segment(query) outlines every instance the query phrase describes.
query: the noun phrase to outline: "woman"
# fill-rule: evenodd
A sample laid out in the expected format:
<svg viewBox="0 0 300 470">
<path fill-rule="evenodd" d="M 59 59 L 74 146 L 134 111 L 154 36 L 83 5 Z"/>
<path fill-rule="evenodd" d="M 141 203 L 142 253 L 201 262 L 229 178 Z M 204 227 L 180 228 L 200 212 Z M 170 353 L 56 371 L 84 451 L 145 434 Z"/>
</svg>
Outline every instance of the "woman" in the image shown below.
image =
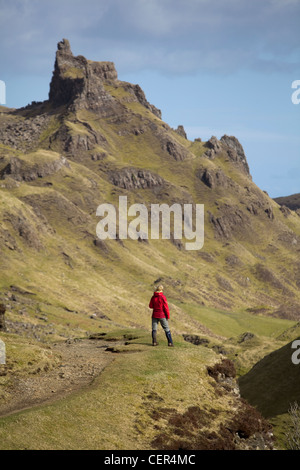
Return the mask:
<svg viewBox="0 0 300 470">
<path fill-rule="evenodd" d="M 163 292 L 163 285 L 158 286 L 151 299 L 149 304 L 149 308 L 153 309 L 152 318 L 152 342 L 153 346 L 158 346 L 157 339 L 157 333 L 158 323 L 160 323 L 165 332 L 168 342 L 168 346 L 173 347 L 173 343 L 168 323 L 170 316 L 167 300 Z"/>
</svg>

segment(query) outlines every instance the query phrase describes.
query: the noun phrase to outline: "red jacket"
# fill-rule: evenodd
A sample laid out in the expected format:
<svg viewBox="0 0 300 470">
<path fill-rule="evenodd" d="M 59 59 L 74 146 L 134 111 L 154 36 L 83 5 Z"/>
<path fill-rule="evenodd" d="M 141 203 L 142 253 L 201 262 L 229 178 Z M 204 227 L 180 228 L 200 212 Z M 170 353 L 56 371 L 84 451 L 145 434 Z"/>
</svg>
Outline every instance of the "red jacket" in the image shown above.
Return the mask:
<svg viewBox="0 0 300 470">
<path fill-rule="evenodd" d="M 170 315 L 167 300 L 165 296 L 162 292 L 154 292 L 149 304 L 149 308 L 153 309 L 152 319 L 153 318 L 165 318 L 169 319 Z"/>
</svg>

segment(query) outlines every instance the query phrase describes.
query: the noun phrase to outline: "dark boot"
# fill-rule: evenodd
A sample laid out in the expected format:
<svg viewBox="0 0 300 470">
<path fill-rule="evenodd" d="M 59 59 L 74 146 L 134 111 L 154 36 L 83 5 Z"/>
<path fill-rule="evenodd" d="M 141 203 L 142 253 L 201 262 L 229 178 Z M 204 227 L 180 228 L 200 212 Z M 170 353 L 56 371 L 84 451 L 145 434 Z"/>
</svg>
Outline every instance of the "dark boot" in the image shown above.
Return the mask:
<svg viewBox="0 0 300 470">
<path fill-rule="evenodd" d="M 152 344 L 153 346 L 157 346 L 158 345 L 157 340 L 157 332 L 156 330 L 152 330 Z"/>
<path fill-rule="evenodd" d="M 171 337 L 171 332 L 169 331 L 165 333 L 168 341 L 168 346 L 172 347 L 174 346 L 173 344 L 172 335 Z"/>
</svg>

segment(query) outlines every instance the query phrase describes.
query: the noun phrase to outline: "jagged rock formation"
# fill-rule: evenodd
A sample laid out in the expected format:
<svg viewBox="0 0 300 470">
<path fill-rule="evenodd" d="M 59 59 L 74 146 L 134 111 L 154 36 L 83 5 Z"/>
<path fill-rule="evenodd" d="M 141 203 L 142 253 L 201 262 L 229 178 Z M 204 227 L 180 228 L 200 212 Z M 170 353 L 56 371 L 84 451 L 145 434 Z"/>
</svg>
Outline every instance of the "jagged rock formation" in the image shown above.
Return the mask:
<svg viewBox="0 0 300 470">
<path fill-rule="evenodd" d="M 212 189 L 216 189 L 218 187 L 227 188 L 232 182 L 225 174 L 221 169 L 217 169 L 216 171 L 212 169 L 206 168 L 202 168 L 198 171 L 197 175 L 203 183 L 207 186 Z"/>
<path fill-rule="evenodd" d="M 187 139 L 187 135 L 186 133 L 183 125 L 178 125 L 177 129 L 175 131 L 177 134 L 186 139 Z"/>
<path fill-rule="evenodd" d="M 5 316 L 6 308 L 4 304 L 0 304 L 0 331 L 5 331 L 6 329 Z"/>
<path fill-rule="evenodd" d="M 4 179 L 9 176 L 10 177 L 17 181 L 27 181 L 27 182 L 36 180 L 38 178 L 43 178 L 47 176 L 51 175 L 57 172 L 64 166 L 69 167 L 69 164 L 67 160 L 64 156 L 59 156 L 58 158 L 52 159 L 49 161 L 42 162 L 38 162 L 31 164 L 25 161 L 16 157 L 10 157 L 9 162 L 0 172 L 0 179 Z"/>
<path fill-rule="evenodd" d="M 100 63 L 90 62 L 82 56 L 74 57 L 71 50 L 69 41 L 64 39 L 58 43 L 58 48 L 56 55 L 55 67 L 50 87 L 49 100 L 54 106 L 71 105 L 75 108 L 85 107 L 87 106 L 94 109 L 109 109 L 108 98 L 103 87 L 103 80 L 117 80 L 117 73 L 113 63 L 109 62 Z"/>
<path fill-rule="evenodd" d="M 7 121 L 2 123 L 0 129 L 0 142 L 4 145 L 12 148 L 26 151 L 28 148 L 32 148 L 33 146 L 38 144 L 38 140 L 43 132 L 49 124 L 50 118 L 49 114 L 41 114 L 20 121 L 16 120 L 11 116 Z"/>
<path fill-rule="evenodd" d="M 209 148 L 205 151 L 204 155 L 211 159 L 215 158 L 222 152 L 226 152 L 228 158 L 233 162 L 238 165 L 240 169 L 250 176 L 249 166 L 242 146 L 236 137 L 224 135 L 219 141 L 214 135 L 206 142 L 205 147 Z"/>
<path fill-rule="evenodd" d="M 110 175 L 110 180 L 114 185 L 128 190 L 132 189 L 149 188 L 153 188 L 164 184 L 164 180 L 158 175 L 156 175 L 151 172 L 147 170 L 144 170 L 132 168 L 123 168 L 125 169 L 113 171 Z"/>
<path fill-rule="evenodd" d="M 87 60 L 84 56 L 73 57 L 69 41 L 64 38 L 58 45 L 58 49 L 56 55 L 55 67 L 50 87 L 49 96 L 49 100 L 51 104 L 57 107 L 65 105 L 74 110 L 83 109 L 87 108 L 91 110 L 96 111 L 101 115 L 106 117 L 124 113 L 124 108 L 104 89 L 104 82 L 109 83 L 115 83 L 118 78 L 116 69 L 112 62 L 95 62 Z M 133 98 L 158 116 L 160 116 L 160 111 L 148 103 L 141 88 L 137 85 L 126 84 L 125 90 L 132 94 Z"/>
</svg>

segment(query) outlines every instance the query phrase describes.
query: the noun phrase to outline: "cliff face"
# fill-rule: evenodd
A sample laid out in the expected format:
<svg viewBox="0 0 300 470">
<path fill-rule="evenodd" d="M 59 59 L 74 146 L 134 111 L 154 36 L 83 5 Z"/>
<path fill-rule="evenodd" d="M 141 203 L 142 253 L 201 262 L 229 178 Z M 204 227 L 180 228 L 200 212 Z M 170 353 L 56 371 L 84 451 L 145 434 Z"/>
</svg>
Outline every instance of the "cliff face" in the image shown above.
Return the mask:
<svg viewBox="0 0 300 470">
<path fill-rule="evenodd" d="M 102 116 L 109 116 L 121 114 L 125 111 L 114 98 L 104 89 L 104 82 L 116 86 L 118 79 L 117 70 L 112 62 L 96 62 L 87 60 L 84 56 L 73 57 L 69 41 L 64 38 L 58 45 L 53 76 L 50 84 L 49 99 L 50 103 L 56 107 L 66 105 L 70 110 L 88 109 L 95 111 Z M 138 85 L 127 84 L 127 89 L 137 101 L 153 111 L 157 116 L 161 113 L 153 106 L 148 103 L 142 90 Z"/>
<path fill-rule="evenodd" d="M 113 63 L 109 62 L 91 62 L 82 56 L 74 57 L 71 50 L 69 40 L 63 39 L 58 45 L 58 49 L 56 53 L 55 68 L 50 86 L 49 97 L 49 102 L 55 106 L 67 105 L 79 110 L 82 106 L 100 110 L 106 104 L 107 98 L 103 85 L 103 80 L 117 80 L 117 73 Z"/>
</svg>

